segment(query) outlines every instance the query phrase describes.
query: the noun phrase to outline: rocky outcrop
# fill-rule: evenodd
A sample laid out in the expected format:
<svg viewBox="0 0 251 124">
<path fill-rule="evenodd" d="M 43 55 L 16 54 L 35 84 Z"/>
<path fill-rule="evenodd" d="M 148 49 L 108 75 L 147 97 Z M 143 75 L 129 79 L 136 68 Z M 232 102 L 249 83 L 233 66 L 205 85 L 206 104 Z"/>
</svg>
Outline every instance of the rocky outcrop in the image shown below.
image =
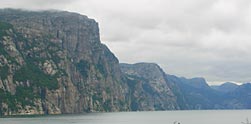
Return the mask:
<svg viewBox="0 0 251 124">
<path fill-rule="evenodd" d="M 1 78 L 0 82 L 1 100 L 1 111 L 4 115 L 23 114 L 39 114 L 43 113 L 47 114 L 76 113 L 92 111 L 120 111 L 129 109 L 125 96 L 127 87 L 123 79 L 117 59 L 104 44 L 100 42 L 98 23 L 94 20 L 82 15 L 74 13 L 59 11 L 48 11 L 36 12 L 7 9 L 0 10 L 1 30 L 0 70 Z"/>
<path fill-rule="evenodd" d="M 124 74 L 128 77 L 127 81 L 129 86 L 130 93 L 131 99 L 130 97 L 131 109 L 134 110 L 175 110 L 180 109 L 180 108 L 177 102 L 177 98 L 173 92 L 169 82 L 165 79 L 165 74 L 161 68 L 156 64 L 152 63 L 139 63 L 135 64 L 120 64 L 121 69 Z"/>
</svg>

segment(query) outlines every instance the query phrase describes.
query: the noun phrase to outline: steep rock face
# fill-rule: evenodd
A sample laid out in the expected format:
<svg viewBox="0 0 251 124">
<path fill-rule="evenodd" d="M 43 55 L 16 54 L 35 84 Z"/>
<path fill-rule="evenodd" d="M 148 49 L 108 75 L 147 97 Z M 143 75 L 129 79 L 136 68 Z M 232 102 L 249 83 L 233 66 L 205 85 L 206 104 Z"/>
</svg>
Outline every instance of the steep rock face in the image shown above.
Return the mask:
<svg viewBox="0 0 251 124">
<path fill-rule="evenodd" d="M 173 110 L 180 109 L 179 106 L 176 101 L 177 99 L 167 81 L 165 78 L 165 74 L 162 70 L 157 64 L 149 63 L 139 63 L 135 64 L 120 64 L 121 69 L 124 74 L 127 75 L 128 79 L 128 83 L 130 92 L 129 91 L 131 98 L 130 96 L 131 109 L 134 110 Z"/>
<path fill-rule="evenodd" d="M 1 53 L 0 58 L 1 64 L 0 71 L 1 75 L 0 86 L 0 92 L 7 95 L 2 95 L 3 98 L 9 95 L 13 101 L 9 103 L 3 99 L 0 112 L 6 115 L 21 114 L 41 114 L 45 113 L 50 114 L 71 113 L 75 113 L 91 111 L 116 111 L 129 109 L 125 100 L 127 86 L 123 81 L 117 58 L 111 53 L 107 47 L 100 42 L 98 24 L 94 20 L 82 15 L 74 13 L 58 11 L 51 11 L 35 12 L 6 9 L 0 10 L 1 30 Z M 23 96 L 14 97 L 18 93 Z"/>
</svg>

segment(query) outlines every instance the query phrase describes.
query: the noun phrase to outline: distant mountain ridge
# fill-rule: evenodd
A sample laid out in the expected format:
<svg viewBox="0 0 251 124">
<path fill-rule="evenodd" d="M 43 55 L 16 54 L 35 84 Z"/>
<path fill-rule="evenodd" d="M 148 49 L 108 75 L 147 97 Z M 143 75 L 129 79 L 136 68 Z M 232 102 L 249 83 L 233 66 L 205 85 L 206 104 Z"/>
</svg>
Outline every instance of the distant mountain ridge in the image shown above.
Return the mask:
<svg viewBox="0 0 251 124">
<path fill-rule="evenodd" d="M 211 86 L 212 88 L 218 91 L 223 92 L 225 93 L 234 91 L 237 87 L 238 89 L 238 85 L 234 83 L 229 82 L 225 82 L 227 83 L 223 83 L 222 85 L 215 85 Z"/>
</svg>

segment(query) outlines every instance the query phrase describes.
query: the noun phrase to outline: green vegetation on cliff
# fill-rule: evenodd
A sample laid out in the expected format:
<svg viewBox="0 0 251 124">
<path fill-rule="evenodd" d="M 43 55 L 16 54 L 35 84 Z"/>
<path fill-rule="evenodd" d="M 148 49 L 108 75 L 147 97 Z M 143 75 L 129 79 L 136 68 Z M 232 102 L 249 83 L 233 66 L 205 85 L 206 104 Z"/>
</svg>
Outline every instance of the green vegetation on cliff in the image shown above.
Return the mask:
<svg viewBox="0 0 251 124">
<path fill-rule="evenodd" d="M 5 39 L 2 37 L 6 36 L 11 37 L 14 41 L 10 40 L 8 43 L 12 42 L 16 43 L 27 44 L 28 40 L 14 30 L 12 25 L 4 22 L 0 22 L 0 55 L 2 55 L 2 59 L 0 65 L 0 78 L 3 82 L 10 75 L 10 80 L 16 85 L 14 91 L 9 91 L 12 86 L 9 81 L 1 84 L 4 86 L 0 88 L 0 115 L 10 112 L 16 112 L 26 106 L 34 106 L 35 99 L 39 99 L 40 93 L 39 89 L 39 91 L 33 90 L 37 88 L 42 89 L 48 88 L 49 90 L 58 89 L 58 83 L 57 78 L 58 77 L 46 74 L 41 70 L 37 64 L 37 62 L 44 62 L 46 58 L 41 58 L 37 57 L 37 58 L 25 55 L 25 50 L 23 50 L 22 46 L 18 46 L 18 50 L 20 50 L 20 54 L 23 55 L 24 60 L 26 64 L 20 65 L 16 60 L 16 58 L 12 57 L 13 51 L 8 48 L 9 46 L 4 45 Z M 27 51 L 31 50 L 34 46 L 30 46 L 26 45 L 25 47 Z M 12 29 L 12 31 L 8 32 L 9 29 Z M 14 45 L 10 47 L 15 47 Z"/>
<path fill-rule="evenodd" d="M 8 75 L 8 73 L 9 67 L 5 65 L 5 66 L 0 67 L 0 78 L 2 79 L 6 79 Z"/>
<path fill-rule="evenodd" d="M 27 64 L 23 66 L 20 69 L 15 72 L 14 77 L 14 81 L 24 82 L 28 81 L 31 82 L 31 86 L 32 85 L 44 88 L 54 89 L 58 88 L 58 86 L 57 79 L 54 77 L 46 74 L 36 66 L 33 64 Z"/>
<path fill-rule="evenodd" d="M 84 60 L 80 60 L 79 64 L 78 62 L 76 66 L 78 70 L 83 77 L 83 78 L 87 78 L 88 76 L 88 72 L 90 68 L 90 63 Z"/>
<path fill-rule="evenodd" d="M 6 30 L 8 30 L 14 27 L 10 24 L 5 22 L 0 21 L 0 34 L 1 40 L 3 36 L 6 35 Z"/>
<path fill-rule="evenodd" d="M 16 101 L 15 96 L 16 95 L 11 95 L 11 93 L 7 91 L 5 91 L 2 89 L 0 89 L 0 103 L 3 104 L 3 103 L 7 104 L 9 109 L 11 110 L 9 111 L 16 111 L 17 109 Z M 4 114 L 2 113 L 6 111 L 8 111 L 1 106 L 3 105 L 0 105 L 0 115 Z"/>
</svg>

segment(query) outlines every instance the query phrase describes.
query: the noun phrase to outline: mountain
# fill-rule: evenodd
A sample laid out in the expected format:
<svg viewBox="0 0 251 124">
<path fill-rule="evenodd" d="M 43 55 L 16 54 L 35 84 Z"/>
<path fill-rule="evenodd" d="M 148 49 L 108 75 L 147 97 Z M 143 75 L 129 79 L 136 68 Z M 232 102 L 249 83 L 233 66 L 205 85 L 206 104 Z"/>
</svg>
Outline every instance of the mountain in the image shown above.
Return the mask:
<svg viewBox="0 0 251 124">
<path fill-rule="evenodd" d="M 235 90 L 228 93 L 231 97 L 232 98 L 227 101 L 228 103 L 227 105 L 233 109 L 251 109 L 251 85 L 250 83 L 246 83 L 244 84 L 243 84 L 237 87 Z"/>
<path fill-rule="evenodd" d="M 220 86 L 216 85 L 211 86 L 211 88 L 212 88 L 218 91 L 226 93 L 234 91 L 237 87 L 238 89 L 238 85 L 230 82 L 227 82 L 221 85 Z"/>
<path fill-rule="evenodd" d="M 180 108 L 177 102 L 177 98 L 174 93 L 173 94 L 172 88 L 165 78 L 165 74 L 161 68 L 156 64 L 152 63 L 137 63 L 135 64 L 120 64 L 121 69 L 124 74 L 128 77 L 128 84 L 130 92 L 131 99 L 130 100 L 132 104 L 131 105 L 132 110 L 175 110 L 180 109 Z"/>
<path fill-rule="evenodd" d="M 251 88 L 251 84 L 249 83 L 244 84 L 240 85 L 237 85 L 233 83 L 228 82 L 218 86 L 210 86 L 214 89 L 222 93 L 224 95 L 221 95 L 226 97 L 224 98 L 222 98 L 222 105 L 226 107 L 223 108 L 230 109 L 250 109 L 251 107 Z"/>
<path fill-rule="evenodd" d="M 167 78 L 169 82 L 173 82 L 178 85 L 178 87 L 180 90 L 179 94 L 175 94 L 176 96 L 180 96 L 181 94 L 184 99 L 183 101 L 186 105 L 187 106 L 183 108 L 186 109 L 192 110 L 197 109 L 250 109 L 251 107 L 251 91 L 251 85 L 250 83 L 244 84 L 239 86 L 235 84 L 229 83 L 222 84 L 221 86 L 217 86 L 209 87 L 205 80 L 201 78 L 197 78 L 187 79 L 183 77 L 177 77 L 173 75 L 168 75 L 167 73 Z"/>
<path fill-rule="evenodd" d="M 222 98 L 222 94 L 216 91 L 209 87 L 204 78 L 195 78 L 189 79 L 182 77 L 180 78 L 172 75 L 168 75 L 168 74 L 166 75 L 169 80 L 177 84 L 181 91 L 181 93 L 182 93 L 186 103 L 188 104 L 188 107 L 184 109 L 222 109 L 225 107 L 221 105 Z"/>
<path fill-rule="evenodd" d="M 165 110 L 183 110 L 206 109 L 249 109 L 251 104 L 251 84 L 247 83 L 240 86 L 227 83 L 220 86 L 210 87 L 204 78 L 193 78 L 189 79 L 173 75 L 167 74 L 156 63 L 119 64 L 119 60 L 116 57 L 100 40 L 98 24 L 96 21 L 80 14 L 63 11 L 30 11 L 11 9 L 0 9 L 0 115 L 50 114 L 61 114 L 91 112 L 124 111 L 142 111 Z"/>
<path fill-rule="evenodd" d="M 3 115 L 28 114 L 49 114 L 76 113 L 94 111 L 124 111 L 129 110 L 129 104 L 126 99 L 127 86 L 121 72 L 118 59 L 110 51 L 100 40 L 98 24 L 96 21 L 80 14 L 62 11 L 27 11 L 11 9 L 1 9 L 0 12 L 0 77 L 0 113 Z"/>
</svg>

